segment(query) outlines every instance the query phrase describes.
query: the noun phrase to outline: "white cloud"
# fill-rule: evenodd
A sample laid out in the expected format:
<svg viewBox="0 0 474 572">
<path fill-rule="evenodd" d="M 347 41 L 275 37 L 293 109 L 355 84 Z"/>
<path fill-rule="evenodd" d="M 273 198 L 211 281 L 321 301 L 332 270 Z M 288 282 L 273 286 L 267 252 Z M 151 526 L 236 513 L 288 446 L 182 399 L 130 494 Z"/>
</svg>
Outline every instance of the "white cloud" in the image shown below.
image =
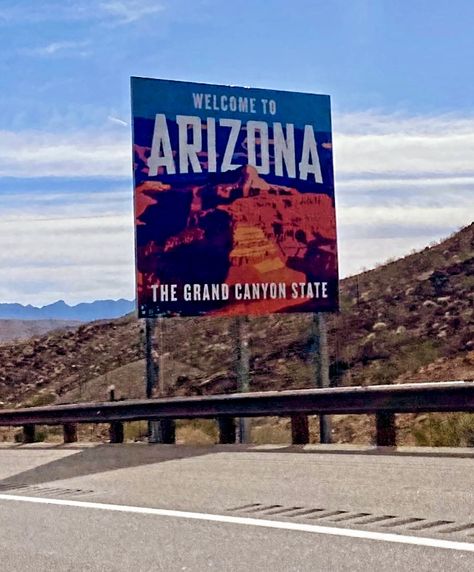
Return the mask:
<svg viewBox="0 0 474 572">
<path fill-rule="evenodd" d="M 349 275 L 391 258 L 401 256 L 413 249 L 422 248 L 432 241 L 446 236 L 457 229 L 472 222 L 474 209 L 474 117 L 461 117 L 453 115 L 408 117 L 401 115 L 388 115 L 367 112 L 341 115 L 334 118 L 334 150 L 338 212 L 340 266 L 342 275 Z"/>
<path fill-rule="evenodd" d="M 109 0 L 98 4 L 102 11 L 114 18 L 116 23 L 121 24 L 127 24 L 135 22 L 163 11 L 164 7 L 160 4 L 152 0 Z"/>
<path fill-rule="evenodd" d="M 128 184 L 108 191 L 94 191 L 94 182 L 89 182 L 84 185 L 86 189 L 79 192 L 70 192 L 66 194 L 59 191 L 44 190 L 44 182 L 39 192 L 0 192 L 0 209 L 2 213 L 1 222 L 27 221 L 69 219 L 72 215 L 76 218 L 90 218 L 110 216 L 119 213 L 121 214 L 131 212 L 133 202 L 132 197 L 132 185 Z"/>
<path fill-rule="evenodd" d="M 362 225 L 366 227 L 375 223 L 379 226 L 386 225 L 397 225 L 403 233 L 404 227 L 415 227 L 420 229 L 446 225 L 447 220 L 450 225 L 459 226 L 463 226 L 466 222 L 465 204 L 448 205 L 437 207 L 422 206 L 406 208 L 403 206 L 379 206 L 376 203 L 369 208 L 366 206 L 358 206 L 346 207 L 340 210 L 338 216 L 340 224 L 345 226 L 354 225 Z"/>
<path fill-rule="evenodd" d="M 344 176 L 350 174 L 392 175 L 398 178 L 403 175 L 414 176 L 430 179 L 434 175 L 452 177 L 465 173 L 474 176 L 472 157 L 474 149 L 474 117 L 458 117 L 450 115 L 420 117 L 386 116 L 368 113 L 337 115 L 334 120 L 334 151 L 336 172 Z"/>
<path fill-rule="evenodd" d="M 57 55 L 82 56 L 90 55 L 92 53 L 84 49 L 86 47 L 91 43 L 87 41 L 56 41 L 43 46 L 25 49 L 24 52 L 29 55 L 44 57 L 49 57 Z"/>
<path fill-rule="evenodd" d="M 20 132 L 0 131 L 0 176 L 22 177 L 26 178 L 44 176 L 80 177 L 93 176 L 115 176 L 131 177 L 131 152 L 130 135 L 126 130 L 115 131 L 101 132 L 85 131 L 65 134 L 57 133 L 44 133 L 37 131 L 26 131 Z"/>
<path fill-rule="evenodd" d="M 112 182 L 84 179 L 83 184 L 76 182 L 71 189 L 70 181 L 64 181 L 64 190 L 58 181 L 38 180 L 36 184 L 26 181 L 22 185 L 18 183 L 8 192 L 8 182 L 3 181 L 0 199 L 0 301 L 15 301 L 37 305 L 63 299 L 70 303 L 97 299 L 127 297 L 134 297 L 134 234 L 131 184 L 125 180 L 123 184 Z"/>
<path fill-rule="evenodd" d="M 353 176 L 346 178 L 336 176 L 337 180 L 337 188 L 345 191 L 362 189 L 369 190 L 393 189 L 394 185 L 399 189 L 404 189 L 409 191 L 413 189 L 423 187 L 431 190 L 453 188 L 465 188 L 474 186 L 474 175 L 458 176 L 450 176 L 434 177 L 429 175 L 425 176 L 415 176 L 400 178 L 396 176 L 391 177 L 387 174 L 378 178 L 376 174 L 370 177 L 361 177 Z"/>
<path fill-rule="evenodd" d="M 0 221 L 0 275 L 0 298 L 4 301 L 15 301 L 34 304 L 50 302 L 61 298 L 71 303 L 101 298 L 133 297 L 134 265 L 133 219 L 131 213 L 106 216 L 70 217 L 36 219 L 27 217 Z"/>
<path fill-rule="evenodd" d="M 338 236 L 340 269 L 342 277 L 354 274 L 365 268 L 371 268 L 376 264 L 405 255 L 414 249 L 421 249 L 433 241 L 445 238 L 454 231 L 471 222 L 474 202 L 466 198 L 465 202 L 455 203 L 442 206 L 380 206 L 376 204 L 370 207 L 364 206 L 351 206 L 338 209 Z"/>
<path fill-rule="evenodd" d="M 373 268 L 376 264 L 386 262 L 389 260 L 402 257 L 413 251 L 418 251 L 424 248 L 431 242 L 440 238 L 438 234 L 427 234 L 416 236 L 400 237 L 368 237 L 358 238 L 350 237 L 350 242 L 345 240 L 344 233 L 340 231 L 339 236 L 339 265 L 342 277 L 356 274 L 365 269 Z M 445 233 L 442 237 L 447 237 L 449 233 Z"/>
<path fill-rule="evenodd" d="M 366 111 L 335 114 L 334 119 L 334 130 L 350 134 L 378 134 L 405 133 L 411 135 L 437 135 L 442 132 L 449 131 L 471 134 L 474 117 L 458 115 L 454 113 L 448 113 L 436 115 L 411 115 L 400 113 L 385 114 L 367 109 Z"/>
<path fill-rule="evenodd" d="M 15 0 L 3 0 L 0 9 L 0 22 L 7 24 L 22 21 L 39 23 L 44 22 L 87 22 L 103 24 L 127 24 L 139 21 L 147 17 L 152 17 L 166 9 L 163 4 L 153 0 L 106 0 L 99 2 L 92 2 L 92 0 L 75 0 L 69 3 L 62 0 L 49 0 L 47 6 L 42 2 L 35 0 L 23 0 L 19 2 Z"/>
<path fill-rule="evenodd" d="M 115 124 L 123 126 L 129 126 L 129 123 L 119 118 L 109 115 L 107 118 L 107 120 Z"/>
</svg>

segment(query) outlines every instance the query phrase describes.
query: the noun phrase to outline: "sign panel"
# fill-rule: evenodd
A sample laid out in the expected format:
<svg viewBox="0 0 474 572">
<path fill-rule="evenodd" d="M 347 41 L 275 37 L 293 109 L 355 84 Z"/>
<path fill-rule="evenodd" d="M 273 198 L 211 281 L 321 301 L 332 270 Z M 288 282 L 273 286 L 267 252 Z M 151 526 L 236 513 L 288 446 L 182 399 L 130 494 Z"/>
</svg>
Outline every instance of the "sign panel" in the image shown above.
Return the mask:
<svg viewBox="0 0 474 572">
<path fill-rule="evenodd" d="M 225 315 L 333 311 L 338 308 L 338 279 L 331 125 L 329 96 L 140 78 L 132 78 L 132 98 L 138 316 L 143 317 L 170 315 Z"/>
</svg>

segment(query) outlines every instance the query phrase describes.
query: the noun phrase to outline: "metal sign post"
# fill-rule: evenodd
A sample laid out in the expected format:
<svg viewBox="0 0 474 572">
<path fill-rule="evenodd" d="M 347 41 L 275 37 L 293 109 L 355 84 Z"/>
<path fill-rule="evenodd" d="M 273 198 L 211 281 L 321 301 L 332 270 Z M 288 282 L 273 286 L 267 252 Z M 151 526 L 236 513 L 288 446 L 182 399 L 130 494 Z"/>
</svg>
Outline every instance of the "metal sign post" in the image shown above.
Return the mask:
<svg viewBox="0 0 474 572">
<path fill-rule="evenodd" d="M 160 397 L 165 396 L 166 388 L 166 362 L 169 357 L 169 354 L 165 352 L 165 324 L 162 318 L 157 318 L 158 342 L 158 368 L 157 375 L 158 393 Z"/>
<path fill-rule="evenodd" d="M 239 391 L 245 393 L 249 391 L 249 379 L 250 361 L 249 348 L 248 325 L 248 316 L 236 316 L 234 324 L 235 331 L 234 342 L 236 361 L 236 371 Z M 250 419 L 246 418 L 239 418 L 239 439 L 240 443 L 250 443 Z"/>
<path fill-rule="evenodd" d="M 155 318 L 145 318 L 145 349 L 146 371 L 146 397 L 151 399 L 156 381 L 156 369 L 153 358 L 153 337 L 155 326 Z"/>
<path fill-rule="evenodd" d="M 146 373 L 146 396 L 148 399 L 152 398 L 153 393 L 153 389 L 156 383 L 157 373 L 153 357 L 153 339 L 156 321 L 155 318 L 145 318 L 145 351 Z M 148 441 L 151 443 L 155 443 L 160 442 L 160 422 L 156 421 L 148 421 Z"/>
<path fill-rule="evenodd" d="M 146 325 L 145 333 L 146 363 L 146 394 L 147 398 L 153 397 L 153 388 L 156 386 L 157 380 L 160 380 L 159 393 L 162 397 L 165 391 L 164 382 L 164 377 L 162 369 L 163 338 L 162 331 L 163 324 L 161 318 L 146 318 Z M 175 442 L 175 421 L 171 419 L 161 419 L 160 421 L 148 421 L 148 437 L 149 443 L 157 443 L 170 444 Z M 158 363 L 155 362 L 153 354 L 153 344 L 156 327 L 157 325 L 160 333 L 159 338 L 161 346 L 159 349 L 159 359 Z"/>
<path fill-rule="evenodd" d="M 329 363 L 327 337 L 327 331 L 324 313 L 313 313 L 312 318 L 312 349 L 314 369 L 314 379 L 316 387 L 322 388 L 329 387 Z M 332 442 L 331 427 L 331 420 L 329 416 L 325 415 L 320 415 L 320 443 L 328 444 Z"/>
</svg>

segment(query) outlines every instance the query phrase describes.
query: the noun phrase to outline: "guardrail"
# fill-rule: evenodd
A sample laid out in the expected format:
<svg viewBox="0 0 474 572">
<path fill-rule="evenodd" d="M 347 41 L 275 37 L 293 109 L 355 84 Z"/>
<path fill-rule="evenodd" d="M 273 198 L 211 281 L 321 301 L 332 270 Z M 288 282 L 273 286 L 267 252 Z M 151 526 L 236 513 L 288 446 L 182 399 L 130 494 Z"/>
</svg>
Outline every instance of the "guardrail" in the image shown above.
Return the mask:
<svg viewBox="0 0 474 572">
<path fill-rule="evenodd" d="M 376 414 L 376 443 L 381 446 L 394 446 L 396 442 L 395 413 L 445 412 L 474 412 L 474 382 L 457 381 L 453 382 L 424 383 L 359 387 L 323 388 L 319 389 L 242 393 L 193 397 L 184 397 L 73 404 L 5 410 L 0 410 L 0 426 L 23 426 L 23 442 L 29 443 L 35 440 L 35 425 L 64 425 L 64 442 L 69 443 L 77 440 L 76 423 L 110 423 L 110 442 L 123 442 L 123 422 L 142 420 L 163 420 L 162 442 L 169 443 L 175 442 L 174 424 L 165 420 L 200 418 L 215 418 L 219 419 L 220 443 L 235 442 L 235 417 L 290 416 L 292 421 L 292 443 L 307 443 L 309 439 L 307 416 L 311 414 Z"/>
</svg>

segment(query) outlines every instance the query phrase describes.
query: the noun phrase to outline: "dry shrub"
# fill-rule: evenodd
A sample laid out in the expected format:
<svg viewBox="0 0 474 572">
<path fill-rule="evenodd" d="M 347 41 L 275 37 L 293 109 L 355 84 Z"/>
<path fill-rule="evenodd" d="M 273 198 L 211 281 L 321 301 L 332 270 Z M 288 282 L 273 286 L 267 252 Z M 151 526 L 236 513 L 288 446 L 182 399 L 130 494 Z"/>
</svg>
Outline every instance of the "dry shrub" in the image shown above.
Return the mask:
<svg viewBox="0 0 474 572">
<path fill-rule="evenodd" d="M 474 447 L 474 414 L 463 413 L 439 414 L 428 414 L 424 420 L 419 425 L 413 429 L 413 434 L 416 444 L 420 446 L 445 447 Z"/>
<path fill-rule="evenodd" d="M 217 424 L 214 420 L 200 419 L 196 419 L 194 420 L 182 420 L 177 422 L 176 427 L 176 439 L 177 443 L 193 445 L 208 445 L 218 443 L 218 431 Z"/>
<path fill-rule="evenodd" d="M 261 418 L 263 419 L 254 421 L 251 427 L 251 442 L 258 445 L 277 444 L 291 444 L 291 425 L 289 419 L 269 418 Z"/>
</svg>

